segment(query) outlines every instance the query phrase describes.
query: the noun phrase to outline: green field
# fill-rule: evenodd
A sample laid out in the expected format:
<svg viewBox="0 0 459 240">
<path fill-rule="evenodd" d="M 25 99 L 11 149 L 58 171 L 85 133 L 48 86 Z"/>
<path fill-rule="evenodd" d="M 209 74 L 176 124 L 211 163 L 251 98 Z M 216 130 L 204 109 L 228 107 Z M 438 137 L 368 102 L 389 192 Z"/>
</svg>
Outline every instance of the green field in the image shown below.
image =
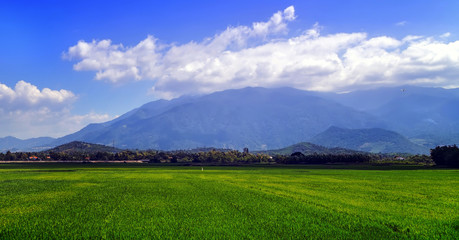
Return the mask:
<svg viewBox="0 0 459 240">
<path fill-rule="evenodd" d="M 459 239 L 459 170 L 449 169 L 407 169 L 391 170 L 386 167 L 310 166 L 278 166 L 212 167 L 180 166 L 86 164 L 0 164 L 0 239 L 79 239 L 83 238 L 136 239 L 166 238 L 171 239 L 206 238 L 229 239 L 394 239 Z"/>
</svg>

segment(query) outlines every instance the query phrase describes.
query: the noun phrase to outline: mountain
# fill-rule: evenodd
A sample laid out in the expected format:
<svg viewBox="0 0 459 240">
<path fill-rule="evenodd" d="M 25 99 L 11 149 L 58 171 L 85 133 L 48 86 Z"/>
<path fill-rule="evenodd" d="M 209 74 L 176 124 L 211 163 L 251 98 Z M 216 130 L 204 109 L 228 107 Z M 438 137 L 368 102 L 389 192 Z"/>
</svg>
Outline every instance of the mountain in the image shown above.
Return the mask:
<svg viewBox="0 0 459 240">
<path fill-rule="evenodd" d="M 357 153 L 357 151 L 341 148 L 329 148 L 322 146 L 317 145 L 307 142 L 302 142 L 284 148 L 272 150 L 262 151 L 258 151 L 254 153 L 262 153 L 267 154 L 272 156 L 275 155 L 291 155 L 291 154 L 296 152 L 300 152 L 305 155 L 320 154 L 350 154 Z"/>
<path fill-rule="evenodd" d="M 393 99 L 386 104 L 369 112 L 383 120 L 389 125 L 391 130 L 397 131 L 406 136 L 415 140 L 424 145 L 432 148 L 437 145 L 442 145 L 454 143 L 459 143 L 459 98 L 455 99 L 447 96 L 433 96 L 412 94 L 414 95 L 403 96 Z"/>
<path fill-rule="evenodd" d="M 316 93 L 317 96 L 336 101 L 342 104 L 355 109 L 366 112 L 385 122 L 385 128 L 389 130 L 395 131 L 407 137 L 412 141 L 428 148 L 433 148 L 438 145 L 459 144 L 459 111 L 457 106 L 459 106 L 459 88 L 451 89 L 406 86 L 400 87 L 380 88 L 369 90 L 364 90 L 341 94 L 329 93 Z"/>
<path fill-rule="evenodd" d="M 117 118 L 110 121 L 104 123 L 100 123 L 90 124 L 84 128 L 72 134 L 67 135 L 58 139 L 53 142 L 54 145 L 58 145 L 67 143 L 72 141 L 89 139 L 93 139 L 93 136 L 98 135 L 106 134 L 108 128 L 115 125 L 119 122 L 129 123 L 133 123 L 140 120 L 153 117 L 170 109 L 191 99 L 190 97 L 183 97 L 168 101 L 166 100 L 160 100 L 152 102 L 145 104 L 139 108 L 134 109 L 124 114 Z M 103 141 L 105 145 L 113 145 L 113 141 L 117 139 L 115 138 L 110 139 Z M 138 148 L 134 146 L 133 148 Z"/>
<path fill-rule="evenodd" d="M 400 153 L 423 154 L 428 154 L 429 150 L 428 148 L 415 144 L 407 139 L 407 138 L 395 132 L 386 130 L 380 128 L 360 129 L 346 129 L 332 126 L 325 131 L 317 135 L 310 140 L 312 143 L 328 147 L 337 147 L 350 149 L 359 151 L 363 151 L 375 153 Z"/>
<path fill-rule="evenodd" d="M 0 152 L 13 151 L 13 152 L 20 151 L 38 151 L 45 150 L 52 147 L 51 143 L 57 139 L 47 137 L 33 138 L 24 140 L 9 136 L 8 137 L 0 138 Z"/>
<path fill-rule="evenodd" d="M 421 96 L 438 98 L 459 99 L 459 89 L 450 89 L 427 87 L 406 86 L 389 87 L 385 87 L 341 93 L 319 92 L 314 92 L 315 95 L 326 99 L 332 100 L 361 111 L 370 111 L 381 107 L 388 104 L 395 99 L 401 99 L 412 96 Z"/>
<path fill-rule="evenodd" d="M 108 146 L 97 144 L 93 144 L 84 142 L 76 141 L 72 141 L 74 142 L 67 143 L 45 151 L 46 152 L 67 153 L 73 152 L 86 153 L 108 152 L 119 152 L 123 150 L 119 149 Z"/>
<path fill-rule="evenodd" d="M 75 140 L 108 145 L 112 145 L 113 141 L 121 148 L 160 149 L 165 150 L 210 147 L 240 149 L 247 147 L 253 150 L 271 149 L 278 148 L 303 141 L 315 135 L 333 125 L 350 128 L 360 128 L 382 126 L 381 122 L 376 118 L 366 113 L 358 111 L 335 102 L 312 95 L 308 92 L 290 88 L 267 89 L 263 88 L 246 88 L 235 90 L 228 90 L 198 97 L 186 97 L 168 101 L 162 100 L 149 103 L 131 112 L 127 115 L 113 121 L 101 124 L 90 125 L 78 132 L 57 140 L 57 142 Z"/>
<path fill-rule="evenodd" d="M 77 132 L 57 139 L 45 138 L 22 140 L 11 137 L 0 138 L 0 151 L 37 151 L 73 141 L 81 141 L 133 149 L 179 150 L 209 147 L 240 150 L 245 147 L 254 150 L 276 149 L 308 140 L 332 126 L 347 129 L 357 129 L 380 128 L 399 133 L 415 143 L 421 145 L 426 149 L 441 145 L 459 144 L 459 89 L 451 89 L 402 86 L 403 87 L 382 88 L 344 93 L 329 93 L 304 91 L 290 88 L 249 88 L 222 91 L 203 96 L 183 97 L 171 100 L 159 100 L 148 103 L 108 122 L 89 125 Z M 380 143 L 367 149 L 375 152 L 390 146 L 383 147 Z M 410 147 L 402 152 L 420 152 L 411 146 L 401 145 Z M 397 143 L 400 135 L 392 135 Z"/>
</svg>

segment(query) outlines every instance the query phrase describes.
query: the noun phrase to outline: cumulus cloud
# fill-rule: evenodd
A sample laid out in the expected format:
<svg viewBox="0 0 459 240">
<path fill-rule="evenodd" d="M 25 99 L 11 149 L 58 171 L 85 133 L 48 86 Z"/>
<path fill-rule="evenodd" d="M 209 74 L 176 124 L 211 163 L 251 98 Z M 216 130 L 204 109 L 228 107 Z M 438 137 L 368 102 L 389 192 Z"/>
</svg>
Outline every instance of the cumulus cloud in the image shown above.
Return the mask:
<svg viewBox="0 0 459 240">
<path fill-rule="evenodd" d="M 89 123 L 106 121 L 110 119 L 109 115 L 103 114 L 90 113 L 85 115 L 74 115 L 70 113 L 71 104 L 78 98 L 71 91 L 65 90 L 52 90 L 48 88 L 40 89 L 30 83 L 20 80 L 13 89 L 4 84 L 0 83 L 0 137 L 9 135 L 24 138 L 44 136 L 50 136 L 57 137 L 77 131 Z"/>
<path fill-rule="evenodd" d="M 249 26 L 229 27 L 222 32 L 199 42 L 191 42 L 183 44 L 159 45 L 157 39 L 150 35 L 134 47 L 126 47 L 121 44 L 112 44 L 110 40 L 106 40 L 87 42 L 81 41 L 66 52 L 65 57 L 76 61 L 74 69 L 80 71 L 96 71 L 95 79 L 116 82 L 143 80 L 154 80 L 151 92 L 159 98 L 171 98 L 186 94 L 208 93 L 220 90 L 253 86 L 273 87 L 288 86 L 306 90 L 331 91 L 350 91 L 371 86 L 379 86 L 412 84 L 443 87 L 452 86 L 459 76 L 459 41 L 446 42 L 443 37 L 439 40 L 432 37 L 416 36 L 407 36 L 402 39 L 385 36 L 368 37 L 364 32 L 321 35 L 320 25 L 316 24 L 299 35 L 287 38 L 283 37 L 288 31 L 287 25 L 296 18 L 293 5 L 276 13 L 267 22 L 256 22 Z"/>
<path fill-rule="evenodd" d="M 160 54 L 156 51 L 160 50 L 156 43 L 156 39 L 149 35 L 145 40 L 142 41 L 134 47 L 125 47 L 121 44 L 113 45 L 110 40 L 95 41 L 89 42 L 79 41 L 77 45 L 69 48 L 68 52 L 64 54 L 64 58 L 71 59 L 83 59 L 74 66 L 74 70 L 93 70 L 97 71 L 95 79 L 107 79 L 113 82 L 117 82 L 125 79 L 134 80 L 139 80 L 148 75 L 156 78 L 155 74 L 161 72 L 161 69 L 157 69 Z"/>
<path fill-rule="evenodd" d="M 97 71 L 95 78 L 98 80 L 105 79 L 111 82 L 118 82 L 126 80 L 154 79 L 164 77 L 164 74 L 171 73 L 176 70 L 185 71 L 192 70 L 195 68 L 200 68 L 201 64 L 202 58 L 211 58 L 221 53 L 230 48 L 239 49 L 246 46 L 248 40 L 256 38 L 265 38 L 269 35 L 283 33 L 287 31 L 287 22 L 295 19 L 294 10 L 293 6 L 287 8 L 282 12 L 280 11 L 276 13 L 266 22 L 259 22 L 253 23 L 252 27 L 243 26 L 233 27 L 229 27 L 223 32 L 205 40 L 201 43 L 190 42 L 188 44 L 176 46 L 172 45 L 168 46 L 164 46 L 158 45 L 156 37 L 149 36 L 134 47 L 125 47 L 121 44 L 112 44 L 110 40 L 93 41 L 91 42 L 80 41 L 74 46 L 70 47 L 68 51 L 62 55 L 66 59 L 75 59 L 82 60 L 74 65 L 74 70 L 80 71 L 84 70 Z M 165 47 L 167 50 L 163 51 Z"/>
<path fill-rule="evenodd" d="M 53 90 L 46 88 L 40 90 L 35 86 L 22 80 L 15 85 L 14 89 L 9 87 L 4 84 L 0 83 L 0 109 L 24 109 L 45 107 L 48 108 L 60 108 L 65 107 L 76 99 L 76 96 L 70 91 L 62 89 L 60 90 Z"/>
</svg>

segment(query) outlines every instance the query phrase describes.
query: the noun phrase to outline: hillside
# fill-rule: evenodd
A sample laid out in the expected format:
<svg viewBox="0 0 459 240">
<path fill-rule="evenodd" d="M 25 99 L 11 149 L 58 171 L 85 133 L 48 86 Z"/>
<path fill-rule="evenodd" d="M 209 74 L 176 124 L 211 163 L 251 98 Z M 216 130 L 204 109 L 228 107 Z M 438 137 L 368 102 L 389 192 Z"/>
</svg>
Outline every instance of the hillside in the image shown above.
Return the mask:
<svg viewBox="0 0 459 240">
<path fill-rule="evenodd" d="M 359 128 L 380 126 L 380 122 L 370 115 L 319 97 L 313 96 L 309 92 L 288 88 L 269 89 L 261 88 L 247 88 L 235 90 L 229 90 L 192 98 L 188 97 L 180 98 L 170 101 L 161 100 L 146 104 L 128 115 L 107 123 L 91 125 L 74 134 L 65 137 L 59 140 L 71 141 L 75 140 L 103 144 L 107 145 L 114 141 L 123 148 L 154 149 L 169 150 L 208 147 L 237 149 L 241 150 L 245 147 L 255 150 L 272 149 L 300 142 L 321 132 L 332 125 L 354 128 Z"/>
<path fill-rule="evenodd" d="M 52 142 L 56 140 L 56 139 L 48 137 L 33 138 L 24 140 L 9 136 L 9 137 L 0 138 L 0 152 L 10 151 L 14 152 L 19 151 L 38 151 L 45 150 L 51 148 L 52 144 Z"/>
<path fill-rule="evenodd" d="M 408 137 L 415 139 L 423 139 L 425 143 L 422 143 L 428 147 L 433 147 L 437 145 L 442 145 L 454 143 L 459 143 L 459 113 L 458 109 L 459 103 L 459 99 L 452 99 L 445 96 L 438 96 L 414 95 L 404 96 L 394 99 L 377 109 L 370 112 L 379 118 L 385 120 L 392 130 L 396 131 L 403 134 Z"/>
<path fill-rule="evenodd" d="M 380 88 L 368 90 L 362 90 L 343 94 L 327 93 L 316 93 L 318 96 L 339 102 L 344 105 L 366 112 L 385 122 L 385 129 L 391 130 L 399 133 L 407 137 L 414 142 L 429 148 L 433 148 L 438 145 L 459 144 L 459 113 L 457 106 L 459 106 L 459 89 L 449 89 L 405 86 Z"/>
<path fill-rule="evenodd" d="M 312 143 L 328 147 L 337 147 L 350 149 L 359 151 L 363 151 L 375 153 L 400 153 L 423 154 L 429 154 L 429 149 L 413 143 L 403 136 L 395 132 L 378 128 L 364 129 L 347 129 L 336 127 L 330 127 L 330 128 L 314 137 L 310 140 Z"/>
<path fill-rule="evenodd" d="M 262 153 L 267 154 L 272 156 L 277 155 L 291 155 L 291 154 L 296 152 L 300 152 L 305 155 L 318 154 L 350 154 L 357 153 L 357 151 L 341 148 L 329 148 L 306 142 L 302 142 L 284 148 L 272 150 L 262 151 L 257 151 L 254 153 Z"/>
<path fill-rule="evenodd" d="M 252 150 L 277 149 L 300 142 L 308 141 L 332 126 L 348 129 L 360 129 L 379 128 L 389 130 L 403 135 L 390 135 L 399 140 L 381 141 L 351 138 L 350 143 L 340 143 L 341 148 L 350 146 L 357 150 L 370 151 L 391 151 L 428 153 L 428 149 L 441 145 L 459 144 L 459 89 L 426 88 L 405 86 L 401 87 L 372 89 L 340 94 L 304 91 L 290 88 L 247 88 L 217 92 L 207 95 L 154 101 L 132 110 L 109 122 L 90 124 L 79 131 L 57 139 L 41 138 L 22 140 L 12 137 L 0 138 L 0 151 L 39 151 L 73 141 L 80 141 L 112 146 L 113 140 L 119 148 L 134 149 L 183 150 L 208 147 L 241 150 L 246 147 Z M 334 138 L 316 140 L 333 146 Z M 412 145 L 409 141 L 423 146 L 422 150 L 416 145 Z"/>
<path fill-rule="evenodd" d="M 74 142 L 67 143 L 56 147 L 45 151 L 46 152 L 67 153 L 77 152 L 82 153 L 88 153 L 107 152 L 119 152 L 123 150 L 119 149 L 108 146 L 98 144 L 94 144 L 78 141 L 72 141 Z"/>
</svg>

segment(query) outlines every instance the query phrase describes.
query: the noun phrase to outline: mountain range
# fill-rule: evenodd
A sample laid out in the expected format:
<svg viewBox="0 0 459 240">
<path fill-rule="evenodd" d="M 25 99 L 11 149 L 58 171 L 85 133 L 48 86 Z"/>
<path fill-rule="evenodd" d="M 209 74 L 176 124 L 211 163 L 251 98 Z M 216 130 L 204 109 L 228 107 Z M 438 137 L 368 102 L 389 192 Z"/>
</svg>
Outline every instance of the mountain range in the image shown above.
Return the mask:
<svg viewBox="0 0 459 240">
<path fill-rule="evenodd" d="M 363 128 L 380 124 L 378 119 L 366 113 L 355 110 L 332 101 L 315 96 L 303 91 L 289 88 L 275 89 L 253 88 L 246 88 L 238 90 L 229 90 L 199 97 L 189 98 L 181 98 L 170 101 L 161 100 L 146 104 L 108 123 L 90 125 L 77 132 L 56 141 L 61 143 L 75 140 L 110 145 L 114 141 L 119 148 L 158 149 L 168 150 L 207 147 L 241 149 L 245 147 L 256 150 L 278 148 L 293 144 L 316 135 L 331 125 L 355 128 Z"/>
<path fill-rule="evenodd" d="M 255 153 L 267 154 L 272 156 L 277 155 L 285 155 L 289 156 L 294 153 L 299 152 L 304 155 L 323 154 L 351 154 L 360 153 L 357 151 L 336 147 L 332 147 L 330 148 L 319 145 L 314 144 L 307 142 L 302 142 L 300 143 L 294 144 L 280 149 L 276 149 L 263 151 L 256 151 Z"/>
<path fill-rule="evenodd" d="M 310 142 L 322 146 L 332 148 L 338 147 L 352 150 L 375 153 L 401 153 L 424 154 L 428 154 L 430 149 L 412 142 L 405 137 L 398 133 L 380 128 L 360 129 L 347 129 L 335 127 L 334 126 L 310 139 Z"/>
<path fill-rule="evenodd" d="M 385 122 L 385 129 L 391 130 L 399 133 L 408 138 L 415 143 L 431 148 L 440 145 L 459 144 L 459 88 L 451 89 L 419 87 L 409 86 L 400 86 L 402 87 L 383 88 L 361 91 L 357 91 L 344 94 L 324 93 L 319 93 L 318 96 L 339 102 L 344 105 L 370 114 Z"/>
<path fill-rule="evenodd" d="M 56 140 L 57 139 L 49 137 L 45 137 L 33 138 L 24 140 L 20 139 L 11 136 L 7 136 L 9 137 L 0 138 L 0 152 L 9 151 L 7 150 L 14 151 L 38 151 L 45 150 L 50 148 L 49 146 L 53 144 Z"/>
<path fill-rule="evenodd" d="M 60 138 L 41 138 L 21 140 L 12 137 L 0 138 L 0 151 L 11 150 L 24 150 L 35 151 L 56 146 L 73 141 L 81 141 L 112 146 L 123 149 L 153 149 L 170 150 L 209 147 L 237 149 L 247 148 L 254 150 L 278 149 L 301 142 L 309 141 L 313 143 L 330 147 L 340 147 L 363 151 L 378 152 L 394 151 L 416 153 L 426 153 L 428 149 L 438 145 L 459 143 L 459 112 L 457 108 L 459 101 L 459 89 L 426 88 L 405 86 L 393 88 L 384 88 L 339 94 L 304 91 L 291 88 L 249 88 L 222 91 L 202 96 L 187 96 L 174 99 L 153 101 L 131 111 L 111 121 L 103 123 L 91 124 L 77 132 Z M 332 139 L 338 134 L 348 134 L 350 140 L 342 142 Z M 397 145 L 401 148 L 390 148 Z"/>
</svg>

